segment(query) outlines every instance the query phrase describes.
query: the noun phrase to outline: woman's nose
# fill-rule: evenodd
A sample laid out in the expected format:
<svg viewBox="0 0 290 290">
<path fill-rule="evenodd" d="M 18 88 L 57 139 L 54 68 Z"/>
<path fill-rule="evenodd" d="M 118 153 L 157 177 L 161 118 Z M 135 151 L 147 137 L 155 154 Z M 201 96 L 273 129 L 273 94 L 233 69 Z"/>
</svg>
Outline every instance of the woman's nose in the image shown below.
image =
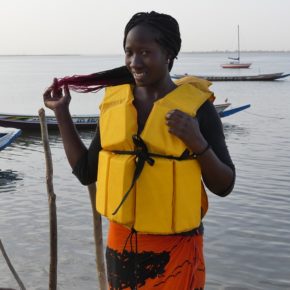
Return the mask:
<svg viewBox="0 0 290 290">
<path fill-rule="evenodd" d="M 138 54 L 134 54 L 131 59 L 130 66 L 134 68 L 135 67 L 141 67 L 143 64 L 142 59 Z"/>
</svg>

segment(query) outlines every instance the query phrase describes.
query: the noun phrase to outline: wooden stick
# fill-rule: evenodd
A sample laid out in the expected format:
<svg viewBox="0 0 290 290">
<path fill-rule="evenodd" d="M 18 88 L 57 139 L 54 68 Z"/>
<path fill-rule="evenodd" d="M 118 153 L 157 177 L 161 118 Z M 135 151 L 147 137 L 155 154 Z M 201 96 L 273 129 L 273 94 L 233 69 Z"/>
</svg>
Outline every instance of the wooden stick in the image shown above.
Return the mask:
<svg viewBox="0 0 290 290">
<path fill-rule="evenodd" d="M 97 273 L 101 290 L 107 290 L 107 282 L 105 266 L 104 257 L 103 244 L 102 223 L 101 216 L 96 210 L 96 187 L 95 183 L 88 185 L 88 187 L 91 203 L 91 204 L 93 215 L 94 237 L 95 241 L 96 261 L 97 269 Z"/>
<path fill-rule="evenodd" d="M 17 282 L 21 290 L 26 290 L 25 286 L 24 285 L 14 268 L 6 252 L 2 243 L 1 238 L 0 241 L 0 249 L 7 264 L 9 268 Z M 7 288 L 0 288 L 0 290 L 3 289 L 9 289 Z M 12 288 L 11 290 L 13 290 Z"/>
<path fill-rule="evenodd" d="M 49 282 L 49 290 L 57 290 L 57 223 L 56 204 L 55 199 L 56 201 L 56 196 L 54 192 L 53 185 L 53 167 L 52 163 L 51 152 L 49 142 L 47 125 L 46 120 L 44 108 L 40 108 L 38 113 L 39 113 L 40 122 L 41 128 L 41 132 L 44 149 L 46 165 L 46 181 L 48 197 L 49 211 L 50 233 L 50 259 Z"/>
</svg>

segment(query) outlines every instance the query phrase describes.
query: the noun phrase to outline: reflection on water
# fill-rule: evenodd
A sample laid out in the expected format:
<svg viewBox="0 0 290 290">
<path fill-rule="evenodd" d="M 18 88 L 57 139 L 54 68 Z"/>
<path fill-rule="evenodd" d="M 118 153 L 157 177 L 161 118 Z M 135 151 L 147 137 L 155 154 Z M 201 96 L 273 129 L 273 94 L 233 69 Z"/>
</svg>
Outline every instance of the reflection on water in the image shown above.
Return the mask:
<svg viewBox="0 0 290 290">
<path fill-rule="evenodd" d="M 0 193 L 6 191 L 6 192 L 13 191 L 13 187 L 15 187 L 15 183 L 19 180 L 22 180 L 17 171 L 9 170 L 2 171 L 0 168 Z"/>
<path fill-rule="evenodd" d="M 240 126 L 242 125 L 237 125 L 229 123 L 226 120 L 223 124 L 224 133 L 226 140 L 235 135 L 239 137 L 244 137 L 250 133 L 248 128 L 244 127 Z"/>
<path fill-rule="evenodd" d="M 37 148 L 41 149 L 43 148 L 38 146 L 42 146 L 41 132 L 36 130 L 32 131 L 24 131 L 22 134 L 21 138 L 18 139 L 18 146 L 28 147 L 26 149 L 30 150 L 34 150 Z M 55 147 L 62 147 L 62 140 L 60 134 L 58 130 L 49 130 L 48 132 L 48 136 L 50 144 L 50 146 Z M 90 130 L 81 130 L 80 129 L 79 134 L 81 138 L 84 142 L 90 141 L 93 137 L 94 133 L 94 131 Z"/>
</svg>

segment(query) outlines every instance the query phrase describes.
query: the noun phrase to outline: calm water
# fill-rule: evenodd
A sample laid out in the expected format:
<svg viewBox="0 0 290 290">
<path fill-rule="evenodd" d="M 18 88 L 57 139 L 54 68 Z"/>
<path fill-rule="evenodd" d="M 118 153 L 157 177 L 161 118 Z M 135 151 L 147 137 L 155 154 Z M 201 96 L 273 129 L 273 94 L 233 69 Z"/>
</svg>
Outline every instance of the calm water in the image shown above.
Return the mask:
<svg viewBox="0 0 290 290">
<path fill-rule="evenodd" d="M 216 103 L 222 102 L 227 98 L 235 106 L 251 103 L 251 109 L 223 119 L 224 128 L 229 149 L 237 169 L 237 177 L 235 189 L 228 198 L 220 198 L 209 193 L 210 209 L 204 220 L 205 228 L 205 252 L 207 268 L 207 290 L 214 290 L 269 290 L 290 289 L 290 156 L 289 152 L 290 144 L 290 77 L 282 81 L 268 82 L 215 82 L 212 87 L 217 97 Z M 48 227 L 48 210 L 45 177 L 44 155 L 39 132 L 24 132 L 12 145 L 0 153 L 0 237 L 12 262 L 27 288 L 33 290 L 48 289 L 49 248 Z M 54 166 L 54 187 L 57 198 L 59 245 L 59 254 L 58 275 L 59 289 L 97 289 L 90 203 L 86 188 L 81 186 L 73 176 L 66 160 L 58 133 L 50 132 L 50 140 Z M 123 61 L 121 56 L 88 56 L 28 57 L 0 57 L 0 95 L 1 105 L 0 112 L 35 113 L 42 106 L 41 95 L 54 76 L 88 73 L 121 65 Z M 213 74 L 233 73 L 222 69 L 218 66 L 226 60 L 227 54 L 181 54 L 172 73 Z M 234 73 L 248 74 L 278 72 L 290 72 L 290 53 L 266 53 L 260 54 L 248 53 L 243 55 L 244 61 L 253 62 L 253 68 Z M 100 99 L 100 93 L 89 95 L 73 95 L 71 109 L 73 113 L 95 113 Z M 0 287 L 18 287 L 0 253 Z M 92 131 L 80 133 L 84 141 L 88 146 L 93 135 Z"/>
</svg>

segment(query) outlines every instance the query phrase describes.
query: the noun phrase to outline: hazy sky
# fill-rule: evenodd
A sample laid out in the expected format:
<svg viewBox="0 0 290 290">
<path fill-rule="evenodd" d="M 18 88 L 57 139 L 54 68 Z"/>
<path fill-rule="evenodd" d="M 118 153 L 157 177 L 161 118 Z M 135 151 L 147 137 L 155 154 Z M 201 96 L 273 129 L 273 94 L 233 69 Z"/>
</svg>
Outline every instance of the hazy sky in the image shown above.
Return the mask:
<svg viewBox="0 0 290 290">
<path fill-rule="evenodd" d="M 237 25 L 240 25 L 241 50 L 290 50 L 290 0 L 161 0 L 105 0 L 101 1 L 93 0 L 0 0 L 0 54 L 100 54 L 123 53 L 122 46 L 123 30 L 125 25 L 133 14 L 137 12 L 154 10 L 172 15 L 179 21 L 182 37 L 182 51 L 236 50 L 237 44 Z"/>
</svg>

